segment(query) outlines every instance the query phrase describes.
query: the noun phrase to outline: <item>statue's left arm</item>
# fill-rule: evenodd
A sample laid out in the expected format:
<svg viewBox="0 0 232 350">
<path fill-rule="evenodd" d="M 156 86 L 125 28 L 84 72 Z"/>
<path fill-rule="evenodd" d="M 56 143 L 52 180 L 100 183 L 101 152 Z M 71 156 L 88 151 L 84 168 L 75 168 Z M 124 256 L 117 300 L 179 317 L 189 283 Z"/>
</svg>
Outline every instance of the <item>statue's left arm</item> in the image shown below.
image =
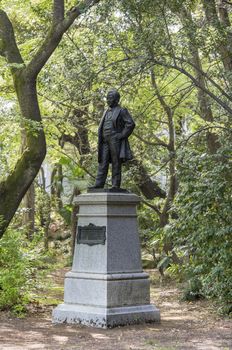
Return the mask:
<svg viewBox="0 0 232 350">
<path fill-rule="evenodd" d="M 121 118 L 123 119 L 124 125 L 123 129 L 121 133 L 121 139 L 129 137 L 133 131 L 135 124 L 130 114 L 126 108 L 123 108 L 120 113 Z"/>
</svg>

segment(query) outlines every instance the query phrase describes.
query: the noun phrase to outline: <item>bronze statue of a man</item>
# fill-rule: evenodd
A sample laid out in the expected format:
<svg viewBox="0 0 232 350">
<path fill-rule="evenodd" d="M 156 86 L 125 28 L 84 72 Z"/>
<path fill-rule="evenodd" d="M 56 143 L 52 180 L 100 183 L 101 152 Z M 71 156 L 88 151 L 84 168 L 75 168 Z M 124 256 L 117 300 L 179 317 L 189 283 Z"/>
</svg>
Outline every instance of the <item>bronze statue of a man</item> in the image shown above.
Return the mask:
<svg viewBox="0 0 232 350">
<path fill-rule="evenodd" d="M 120 189 L 121 181 L 121 164 L 126 161 L 132 159 L 132 154 L 129 145 L 128 138 L 131 134 L 135 126 L 135 124 L 127 109 L 123 108 L 119 105 L 120 95 L 118 91 L 112 88 L 107 95 L 107 103 L 109 107 L 104 113 L 99 126 L 98 133 L 98 171 L 94 188 L 104 188 L 109 166 L 109 163 L 112 163 L 112 189 L 115 190 Z"/>
</svg>

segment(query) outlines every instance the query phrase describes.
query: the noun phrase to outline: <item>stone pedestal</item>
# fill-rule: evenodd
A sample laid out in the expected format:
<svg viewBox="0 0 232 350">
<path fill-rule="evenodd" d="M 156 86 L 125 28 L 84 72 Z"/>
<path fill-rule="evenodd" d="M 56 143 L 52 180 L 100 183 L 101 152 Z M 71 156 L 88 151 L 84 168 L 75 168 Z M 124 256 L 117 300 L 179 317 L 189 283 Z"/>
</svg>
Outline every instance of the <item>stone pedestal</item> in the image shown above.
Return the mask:
<svg viewBox="0 0 232 350">
<path fill-rule="evenodd" d="M 65 275 L 64 303 L 55 308 L 53 312 L 53 323 L 78 323 L 91 326 L 104 328 L 137 323 L 160 321 L 160 312 L 156 307 L 150 304 L 150 287 L 148 275 L 142 271 L 136 211 L 136 206 L 139 202 L 139 198 L 135 194 L 123 193 L 89 193 L 78 196 L 77 201 L 80 207 L 78 217 L 78 233 L 75 248 L 72 270 Z"/>
</svg>

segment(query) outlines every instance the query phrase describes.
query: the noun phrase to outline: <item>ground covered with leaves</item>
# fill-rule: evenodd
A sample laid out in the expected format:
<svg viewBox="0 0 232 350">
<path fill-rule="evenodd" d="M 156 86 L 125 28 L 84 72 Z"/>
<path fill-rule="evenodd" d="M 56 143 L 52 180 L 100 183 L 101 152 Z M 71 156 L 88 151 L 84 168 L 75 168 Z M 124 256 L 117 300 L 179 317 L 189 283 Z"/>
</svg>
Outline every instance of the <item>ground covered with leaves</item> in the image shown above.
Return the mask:
<svg viewBox="0 0 232 350">
<path fill-rule="evenodd" d="M 51 320 L 51 314 L 53 307 L 63 299 L 63 276 L 68 269 L 59 269 L 49 275 L 46 289 L 38 290 L 38 300 L 28 306 L 28 315 L 23 318 L 17 318 L 5 311 L 0 313 L 0 342 L 2 350 L 42 349 L 53 350 L 71 349 L 84 350 L 116 349 L 121 350 L 154 350 L 195 349 L 209 350 L 220 349 L 227 350 L 232 349 L 232 320 L 222 318 L 215 313 L 213 305 L 204 300 L 193 303 L 180 301 L 181 293 L 179 286 L 171 281 L 160 282 L 158 275 L 155 271 L 150 271 L 151 279 L 151 301 L 160 308 L 162 320 L 160 324 L 135 325 L 105 330 L 85 327 L 77 325 L 52 325 Z"/>
</svg>

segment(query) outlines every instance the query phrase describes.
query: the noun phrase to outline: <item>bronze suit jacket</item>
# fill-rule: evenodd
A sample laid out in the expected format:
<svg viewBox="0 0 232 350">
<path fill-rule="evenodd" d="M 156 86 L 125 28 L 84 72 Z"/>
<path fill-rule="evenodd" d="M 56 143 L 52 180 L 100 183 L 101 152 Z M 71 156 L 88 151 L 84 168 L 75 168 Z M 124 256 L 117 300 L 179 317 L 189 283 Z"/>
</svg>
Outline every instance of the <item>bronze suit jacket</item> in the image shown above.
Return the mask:
<svg viewBox="0 0 232 350">
<path fill-rule="evenodd" d="M 126 108 L 123 108 L 119 105 L 114 108 L 113 113 L 112 119 L 113 125 L 113 131 L 120 134 L 121 138 L 120 157 L 123 163 L 124 162 L 132 159 L 132 154 L 128 140 L 128 138 L 131 134 L 135 126 L 135 124 L 131 116 Z M 101 120 L 98 131 L 98 161 L 100 164 L 102 156 L 103 133 L 103 125 L 105 116 L 107 111 L 105 111 Z"/>
</svg>

